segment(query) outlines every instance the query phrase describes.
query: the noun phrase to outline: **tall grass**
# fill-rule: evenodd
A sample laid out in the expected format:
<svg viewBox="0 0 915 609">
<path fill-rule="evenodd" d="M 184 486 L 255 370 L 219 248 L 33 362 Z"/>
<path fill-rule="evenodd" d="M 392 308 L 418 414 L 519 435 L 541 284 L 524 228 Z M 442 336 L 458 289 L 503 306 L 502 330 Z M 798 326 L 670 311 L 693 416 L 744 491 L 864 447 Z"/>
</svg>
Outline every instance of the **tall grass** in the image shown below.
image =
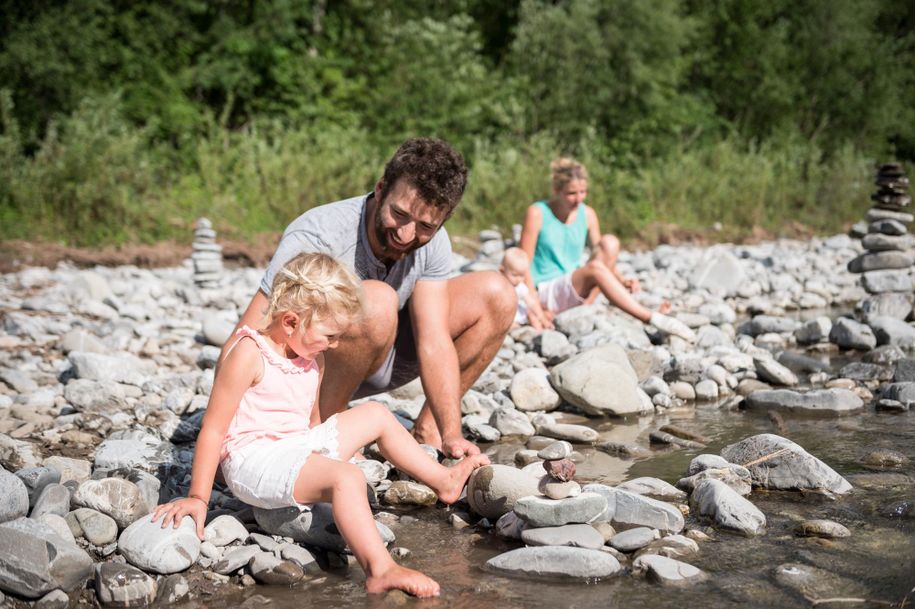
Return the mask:
<svg viewBox="0 0 915 609">
<path fill-rule="evenodd" d="M 152 142 L 144 130 L 130 125 L 120 117 L 116 97 L 82 105 L 77 112 L 54 123 L 36 151 L 23 152 L 22 137 L 11 116 L 9 96 L 0 95 L 0 239 L 50 240 L 79 245 L 99 245 L 167 239 L 189 241 L 194 218 L 208 215 L 223 236 L 249 240 L 259 233 L 281 231 L 290 220 L 312 206 L 369 191 L 397 143 L 382 148 L 359 129 L 317 125 L 288 129 L 277 123 L 256 124 L 231 132 L 213 121 L 207 130 L 178 147 Z M 604 230 L 636 238 L 654 223 L 670 223 L 700 230 L 720 221 L 728 237 L 739 237 L 759 226 L 775 233 L 791 222 L 800 222 L 819 232 L 832 232 L 861 217 L 866 209 L 874 163 L 849 146 L 825 152 L 809 141 L 787 135 L 761 144 L 746 144 L 735 137 L 677 149 L 632 168 L 619 167 L 601 157 L 602 143 L 584 140 L 578 148 L 591 176 L 588 203 L 598 211 Z M 506 231 L 521 220 L 529 203 L 549 196 L 548 162 L 561 152 L 553 138 L 543 134 L 527 140 L 479 141 L 467 155 L 473 167 L 466 197 L 449 224 L 449 232 L 468 234 L 490 226 Z"/>
</svg>

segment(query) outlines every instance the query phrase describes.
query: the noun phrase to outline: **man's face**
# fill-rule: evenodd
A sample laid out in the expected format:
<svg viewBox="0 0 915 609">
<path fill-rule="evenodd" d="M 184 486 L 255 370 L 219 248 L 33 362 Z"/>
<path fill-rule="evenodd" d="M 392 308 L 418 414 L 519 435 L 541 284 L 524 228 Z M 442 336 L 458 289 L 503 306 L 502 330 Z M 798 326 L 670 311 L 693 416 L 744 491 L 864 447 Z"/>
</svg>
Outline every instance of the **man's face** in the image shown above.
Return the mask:
<svg viewBox="0 0 915 609">
<path fill-rule="evenodd" d="M 401 259 L 430 241 L 447 217 L 447 211 L 442 208 L 426 203 L 418 196 L 416 189 L 403 180 L 399 180 L 389 192 L 384 200 L 380 200 L 381 192 L 381 182 L 376 186 L 375 193 L 377 204 L 373 225 L 370 229 L 370 243 L 374 252 L 379 259 L 394 261 Z"/>
</svg>

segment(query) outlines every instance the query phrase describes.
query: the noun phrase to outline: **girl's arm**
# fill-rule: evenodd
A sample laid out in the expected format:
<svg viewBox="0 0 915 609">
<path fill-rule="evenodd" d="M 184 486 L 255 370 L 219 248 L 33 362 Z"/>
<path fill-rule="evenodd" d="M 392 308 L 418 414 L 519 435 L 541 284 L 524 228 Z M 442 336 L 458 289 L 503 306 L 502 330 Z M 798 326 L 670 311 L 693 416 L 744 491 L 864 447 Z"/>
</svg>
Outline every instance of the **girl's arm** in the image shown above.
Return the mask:
<svg viewBox="0 0 915 609">
<path fill-rule="evenodd" d="M 324 375 L 325 367 L 324 355 L 323 353 L 317 356 L 315 360 L 319 368 L 319 379 L 318 388 L 315 395 L 310 417 L 309 428 L 313 428 L 321 424 L 320 407 L 320 390 Z"/>
<path fill-rule="evenodd" d="M 244 392 L 263 377 L 262 356 L 252 340 L 241 340 L 224 361 L 215 381 L 197 440 L 192 468 L 192 478 L 188 497 L 157 506 L 153 514 L 153 522 L 163 515 L 162 528 L 172 524 L 176 529 L 185 515 L 191 515 L 197 526 L 198 537 L 204 540 L 204 524 L 212 487 L 226 432 L 237 410 Z"/>
</svg>

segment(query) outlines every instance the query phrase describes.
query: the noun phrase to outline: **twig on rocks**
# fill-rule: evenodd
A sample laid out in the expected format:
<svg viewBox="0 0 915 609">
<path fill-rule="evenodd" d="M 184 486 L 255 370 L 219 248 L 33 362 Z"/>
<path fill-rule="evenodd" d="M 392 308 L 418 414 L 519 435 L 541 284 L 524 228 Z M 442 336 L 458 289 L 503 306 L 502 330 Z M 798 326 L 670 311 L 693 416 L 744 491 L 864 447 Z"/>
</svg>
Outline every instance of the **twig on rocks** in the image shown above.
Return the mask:
<svg viewBox="0 0 915 609">
<path fill-rule="evenodd" d="M 900 609 L 904 609 L 906 605 L 908 599 L 911 594 L 915 593 L 915 587 L 913 587 L 903 598 L 900 604 Z"/>
<path fill-rule="evenodd" d="M 785 453 L 790 452 L 790 448 L 784 448 L 764 456 L 742 465 L 744 468 L 749 467 L 772 459 Z"/>
<path fill-rule="evenodd" d="M 872 599 L 851 597 L 839 597 L 820 599 L 816 599 L 805 596 L 806 599 L 814 606 L 830 603 L 869 603 L 890 606 L 894 606 L 893 602 Z"/>
</svg>

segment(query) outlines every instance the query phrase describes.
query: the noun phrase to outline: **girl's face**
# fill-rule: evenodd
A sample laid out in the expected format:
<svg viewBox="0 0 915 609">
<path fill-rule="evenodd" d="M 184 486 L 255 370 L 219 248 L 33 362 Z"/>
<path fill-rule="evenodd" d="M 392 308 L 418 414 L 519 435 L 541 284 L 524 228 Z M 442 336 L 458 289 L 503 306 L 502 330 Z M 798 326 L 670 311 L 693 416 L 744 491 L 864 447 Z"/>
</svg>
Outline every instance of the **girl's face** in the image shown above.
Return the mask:
<svg viewBox="0 0 915 609">
<path fill-rule="evenodd" d="M 298 316 L 288 313 L 284 315 L 283 324 L 288 334 L 286 345 L 287 357 L 301 357 L 308 360 L 312 360 L 319 354 L 329 349 L 336 348 L 340 337 L 349 325 L 348 320 L 343 320 L 331 317 L 324 319 L 313 319 L 311 323 L 305 327 L 300 324 Z"/>
<path fill-rule="evenodd" d="M 556 194 L 559 201 L 567 205 L 573 210 L 580 204 L 584 202 L 587 196 L 588 188 L 587 180 L 579 179 L 573 179 L 567 183 L 560 189 L 556 189 Z"/>
</svg>

